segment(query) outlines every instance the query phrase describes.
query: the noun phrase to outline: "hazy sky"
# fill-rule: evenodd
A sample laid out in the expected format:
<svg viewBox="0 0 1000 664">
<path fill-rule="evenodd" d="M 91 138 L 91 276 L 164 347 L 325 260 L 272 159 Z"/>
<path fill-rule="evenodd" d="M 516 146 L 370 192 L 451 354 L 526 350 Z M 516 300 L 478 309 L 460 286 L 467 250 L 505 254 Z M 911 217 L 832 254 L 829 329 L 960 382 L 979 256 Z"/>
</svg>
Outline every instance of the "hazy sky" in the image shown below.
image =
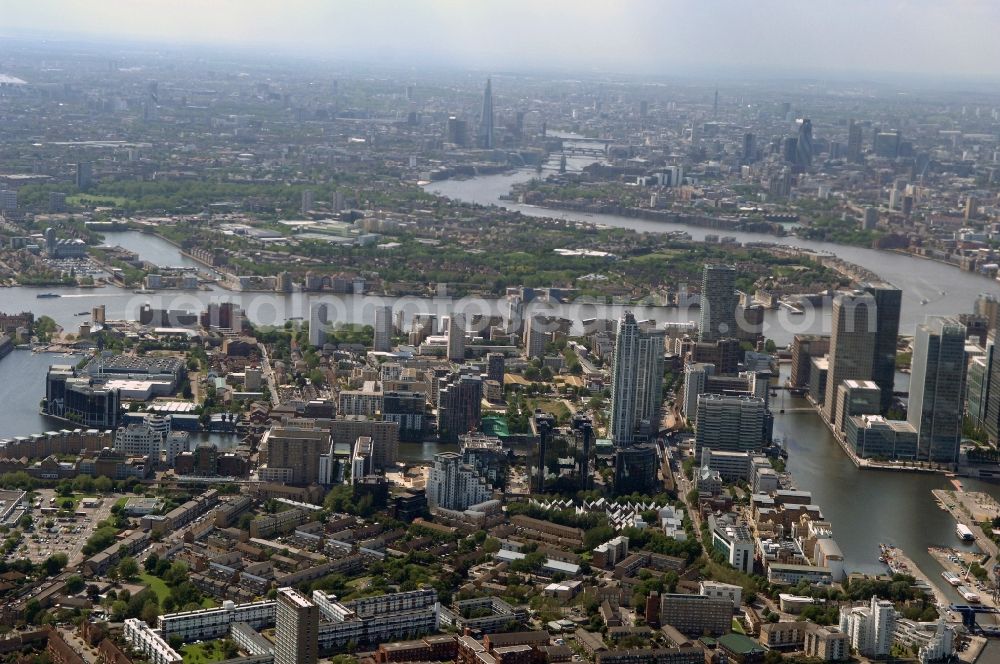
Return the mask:
<svg viewBox="0 0 1000 664">
<path fill-rule="evenodd" d="M 256 47 L 302 55 L 329 55 L 369 61 L 384 59 L 417 66 L 453 63 L 464 68 L 507 69 L 560 68 L 662 74 L 794 71 L 819 75 L 837 72 L 905 72 L 939 77 L 996 77 L 1000 54 L 1000 0 L 404 0 L 0 0 L 0 32 L 6 35 L 46 32 L 93 37 L 129 38 L 152 42 L 189 42 Z"/>
</svg>

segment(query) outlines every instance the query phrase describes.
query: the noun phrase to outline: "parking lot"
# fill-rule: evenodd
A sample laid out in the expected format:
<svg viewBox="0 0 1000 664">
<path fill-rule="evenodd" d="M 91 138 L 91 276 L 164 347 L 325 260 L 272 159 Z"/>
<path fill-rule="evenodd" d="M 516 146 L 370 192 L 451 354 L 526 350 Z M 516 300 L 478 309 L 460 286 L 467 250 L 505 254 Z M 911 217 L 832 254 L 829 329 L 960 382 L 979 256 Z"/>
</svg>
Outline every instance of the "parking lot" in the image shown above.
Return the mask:
<svg viewBox="0 0 1000 664">
<path fill-rule="evenodd" d="M 24 536 L 18 548 L 7 559 L 27 558 L 36 564 L 56 553 L 64 553 L 68 556 L 70 565 L 83 561 L 84 556 L 81 551 L 85 543 L 95 529 L 97 523 L 108 518 L 118 496 L 98 497 L 100 504 L 96 507 L 86 508 L 79 496 L 75 496 L 76 507 L 71 512 L 74 516 L 64 516 L 60 517 L 54 510 L 58 510 L 65 499 L 57 495 L 53 489 L 38 489 L 37 507 L 33 504 L 30 513 L 33 519 L 33 526 Z M 76 516 L 79 512 L 86 516 Z"/>
</svg>

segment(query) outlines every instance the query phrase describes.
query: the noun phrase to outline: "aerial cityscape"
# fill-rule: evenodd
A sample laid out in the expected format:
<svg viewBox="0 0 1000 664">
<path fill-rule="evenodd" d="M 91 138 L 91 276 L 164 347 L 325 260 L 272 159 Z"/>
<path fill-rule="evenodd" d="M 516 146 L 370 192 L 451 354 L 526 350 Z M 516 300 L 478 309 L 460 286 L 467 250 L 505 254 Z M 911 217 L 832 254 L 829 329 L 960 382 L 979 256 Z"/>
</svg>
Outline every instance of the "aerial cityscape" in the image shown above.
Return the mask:
<svg viewBox="0 0 1000 664">
<path fill-rule="evenodd" d="M 728 1 L 511 2 L 256 0 L 84 3 L 12 0 L 0 29 L 0 663 L 61 664 L 381 664 L 411 662 L 470 664 L 803 664 L 856 661 L 1000 663 L 1000 128 L 1000 8 L 989 3 Z"/>
</svg>

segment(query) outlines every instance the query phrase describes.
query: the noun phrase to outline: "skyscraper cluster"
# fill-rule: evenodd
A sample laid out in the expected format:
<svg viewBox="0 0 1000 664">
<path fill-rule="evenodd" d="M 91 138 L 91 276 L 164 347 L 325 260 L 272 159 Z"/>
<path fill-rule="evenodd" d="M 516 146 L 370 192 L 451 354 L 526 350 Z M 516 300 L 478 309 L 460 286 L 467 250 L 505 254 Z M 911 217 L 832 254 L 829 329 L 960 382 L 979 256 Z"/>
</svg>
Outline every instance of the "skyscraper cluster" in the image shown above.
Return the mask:
<svg viewBox="0 0 1000 664">
<path fill-rule="evenodd" d="M 885 283 L 866 283 L 858 290 L 838 295 L 833 302 L 831 333 L 825 376 L 825 393 L 820 395 L 823 415 L 838 435 L 845 434 L 847 442 L 860 457 L 875 456 L 932 463 L 958 463 L 966 393 L 966 327 L 955 318 L 931 317 L 918 327 L 914 341 L 906 423 L 881 418 L 892 408 L 901 300 L 901 291 Z M 969 373 L 975 378 L 975 390 L 969 394 L 971 406 L 985 422 L 989 402 L 987 360 L 981 362 L 978 372 L 974 362 Z M 805 338 L 797 340 L 800 365 L 808 352 Z M 916 447 L 908 442 L 916 439 Z"/>
</svg>

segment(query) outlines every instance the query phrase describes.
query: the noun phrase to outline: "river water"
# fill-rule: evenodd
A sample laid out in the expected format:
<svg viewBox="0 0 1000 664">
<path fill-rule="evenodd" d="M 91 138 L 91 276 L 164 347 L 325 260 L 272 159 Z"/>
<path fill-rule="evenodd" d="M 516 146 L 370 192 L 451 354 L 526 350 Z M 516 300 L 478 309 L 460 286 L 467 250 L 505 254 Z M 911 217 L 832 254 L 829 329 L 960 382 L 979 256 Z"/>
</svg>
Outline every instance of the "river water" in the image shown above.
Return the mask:
<svg viewBox="0 0 1000 664">
<path fill-rule="evenodd" d="M 738 242 L 775 242 L 833 254 L 871 270 L 903 291 L 900 334 L 911 334 L 925 316 L 971 312 L 976 295 L 983 292 L 1000 293 L 1000 285 L 995 281 L 938 262 L 896 253 L 800 239 L 792 237 L 780 238 L 764 234 L 729 231 L 610 215 L 554 210 L 500 200 L 500 196 L 508 193 L 513 184 L 525 182 L 537 175 L 533 170 L 520 170 L 515 172 L 484 176 L 469 179 L 437 181 L 425 186 L 428 191 L 461 201 L 486 205 L 499 205 L 529 216 L 549 217 L 630 229 L 642 232 L 686 231 L 696 240 L 702 240 L 708 234 L 722 234 L 735 237 Z M 829 328 L 829 315 L 803 322 L 793 317 L 773 315 L 766 320 L 765 334 L 780 343 L 792 333 Z"/>
<path fill-rule="evenodd" d="M 972 548 L 956 538 L 954 519 L 938 507 L 930 491 L 940 488 L 952 488 L 943 475 L 857 469 L 842 450 L 819 415 L 812 411 L 790 412 L 810 405 L 806 399 L 780 392 L 771 405 L 775 412 L 774 435 L 783 439 L 789 455 L 787 467 L 798 489 L 811 491 L 814 502 L 822 507 L 824 517 L 832 523 L 835 537 L 845 556 L 845 568 L 849 571 L 872 573 L 885 571 L 885 566 L 878 563 L 878 543 L 886 543 L 900 547 L 953 601 L 961 600 L 953 588 L 939 578 L 943 569 L 927 552 L 927 547 L 934 545 Z M 963 484 L 969 489 L 996 493 L 998 487 L 981 481 L 963 478 Z M 897 389 L 906 390 L 906 377 L 897 375 Z M 781 380 L 787 376 L 790 365 L 781 366 Z"/>
<path fill-rule="evenodd" d="M 308 319 L 311 306 L 319 301 L 332 307 L 332 321 L 373 325 L 376 307 L 390 303 L 396 311 L 404 310 L 404 320 L 408 321 L 417 313 L 436 313 L 439 320 L 457 308 L 469 313 L 508 315 L 506 299 L 493 297 L 384 297 L 372 295 L 340 295 L 313 293 L 234 292 L 211 285 L 208 290 L 190 291 L 161 290 L 154 293 L 140 294 L 114 286 L 97 288 L 0 288 L 0 311 L 10 312 L 31 311 L 37 316 L 50 316 L 62 327 L 71 332 L 90 319 L 90 311 L 95 306 L 105 304 L 107 319 L 137 319 L 142 305 L 175 310 L 202 311 L 209 303 L 238 302 L 257 325 L 280 325 L 290 319 Z M 652 318 L 660 322 L 687 322 L 697 320 L 699 312 L 696 307 L 633 306 L 624 304 L 584 301 L 564 303 L 536 301 L 528 305 L 528 313 L 552 313 L 577 322 L 576 333 L 583 333 L 579 321 L 594 318 L 618 319 L 625 309 L 633 310 L 640 319 Z M 176 247 L 153 235 L 127 231 L 105 234 L 107 244 L 122 246 L 138 253 L 140 257 L 162 266 L 199 267 L 193 260 L 181 255 Z M 829 326 L 829 310 L 808 310 L 805 315 L 793 316 L 783 309 L 764 313 L 768 333 L 779 345 L 788 344 L 795 333 L 817 331 Z M 59 298 L 38 298 L 38 293 L 59 293 Z"/>
</svg>

